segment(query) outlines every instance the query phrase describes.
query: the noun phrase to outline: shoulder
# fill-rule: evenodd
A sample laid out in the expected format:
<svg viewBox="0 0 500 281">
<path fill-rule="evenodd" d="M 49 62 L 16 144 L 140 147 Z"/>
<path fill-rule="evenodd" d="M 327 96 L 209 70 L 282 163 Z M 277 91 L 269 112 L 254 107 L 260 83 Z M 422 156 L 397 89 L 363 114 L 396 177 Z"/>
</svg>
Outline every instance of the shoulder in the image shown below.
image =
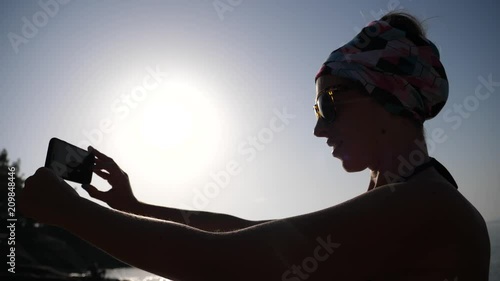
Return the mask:
<svg viewBox="0 0 500 281">
<path fill-rule="evenodd" d="M 335 235 L 340 240 L 351 241 L 358 244 L 369 243 L 377 239 L 387 240 L 388 235 L 407 235 L 411 233 L 418 233 L 424 230 L 421 226 L 427 226 L 434 222 L 450 222 L 450 217 L 457 215 L 457 193 L 454 187 L 446 183 L 435 181 L 412 181 L 414 182 L 389 184 L 364 193 L 337 205 L 314 212 L 298 216 L 272 221 L 267 227 L 280 224 L 291 226 L 310 238 L 317 237 L 319 233 Z"/>
<path fill-rule="evenodd" d="M 244 229 L 233 234 L 231 239 L 244 243 L 249 250 L 259 248 L 256 244 L 249 244 L 248 241 L 261 241 L 268 245 L 273 245 L 273 253 L 279 253 L 289 264 L 298 263 L 309 256 L 314 256 L 315 250 L 328 252 L 330 257 L 323 262 L 332 272 L 345 273 L 347 277 L 357 268 L 363 268 L 366 274 L 375 272 L 389 263 L 393 264 L 402 259 L 408 260 L 419 248 L 420 243 L 416 243 L 423 233 L 432 231 L 430 222 L 438 218 L 434 212 L 439 206 L 439 197 L 444 195 L 433 196 L 432 189 L 411 184 L 403 183 L 392 185 L 384 186 L 358 196 L 340 204 L 315 212 L 298 216 L 281 219 Z M 402 256 L 401 249 L 406 249 L 406 253 Z"/>
<path fill-rule="evenodd" d="M 490 247 L 490 241 L 485 220 L 480 213 L 468 199 L 464 197 L 460 191 L 446 181 L 442 180 L 432 181 L 431 185 L 433 194 L 438 194 L 441 203 L 436 212 L 436 219 L 433 220 L 433 227 L 436 229 L 437 237 L 433 240 L 437 242 L 434 248 L 445 248 L 449 258 L 449 265 L 453 267 L 464 276 L 470 276 L 478 280 L 486 277 L 489 271 Z"/>
</svg>

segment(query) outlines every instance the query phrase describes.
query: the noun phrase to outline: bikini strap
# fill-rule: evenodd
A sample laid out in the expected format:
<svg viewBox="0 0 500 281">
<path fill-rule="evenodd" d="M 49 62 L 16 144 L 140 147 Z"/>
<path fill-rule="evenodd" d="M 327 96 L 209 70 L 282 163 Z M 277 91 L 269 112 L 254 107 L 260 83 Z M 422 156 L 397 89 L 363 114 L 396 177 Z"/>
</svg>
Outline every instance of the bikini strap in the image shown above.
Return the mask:
<svg viewBox="0 0 500 281">
<path fill-rule="evenodd" d="M 407 180 L 418 173 L 431 166 L 432 166 L 449 182 L 456 188 L 458 189 L 458 184 L 457 186 L 456 182 L 452 176 L 446 168 L 438 161 L 434 158 L 429 156 L 430 160 L 429 161 L 416 167 L 413 172 L 413 173 L 408 176 L 404 177 L 401 177 Z"/>
<path fill-rule="evenodd" d="M 449 172 L 440 162 L 435 159 L 431 157 L 432 159 L 435 163 L 434 167 L 444 178 L 448 180 L 448 182 L 452 184 L 457 190 L 458 188 L 458 186 L 456 182 L 452 176 Z"/>
</svg>

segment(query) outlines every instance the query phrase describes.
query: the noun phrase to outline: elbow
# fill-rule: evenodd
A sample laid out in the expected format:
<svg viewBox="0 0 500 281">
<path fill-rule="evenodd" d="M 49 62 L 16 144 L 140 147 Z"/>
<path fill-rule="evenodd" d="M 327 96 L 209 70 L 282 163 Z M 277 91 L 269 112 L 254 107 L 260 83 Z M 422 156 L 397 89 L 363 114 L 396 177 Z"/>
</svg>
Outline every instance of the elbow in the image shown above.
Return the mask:
<svg viewBox="0 0 500 281">
<path fill-rule="evenodd" d="M 273 246 L 264 240 L 256 240 L 246 241 L 241 239 L 241 234 L 237 231 L 229 233 L 218 233 L 210 235 L 209 243 L 214 246 L 213 251 L 203 266 L 203 273 L 191 280 L 238 280 L 242 281 L 267 280 L 282 280 L 282 277 L 288 268 L 284 264 L 275 253 Z"/>
</svg>

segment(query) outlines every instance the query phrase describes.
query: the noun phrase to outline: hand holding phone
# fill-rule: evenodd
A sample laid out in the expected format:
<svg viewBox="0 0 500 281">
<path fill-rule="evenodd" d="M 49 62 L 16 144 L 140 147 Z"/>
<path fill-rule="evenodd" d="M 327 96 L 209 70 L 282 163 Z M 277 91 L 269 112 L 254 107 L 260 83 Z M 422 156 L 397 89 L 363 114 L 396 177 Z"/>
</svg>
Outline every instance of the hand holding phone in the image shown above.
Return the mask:
<svg viewBox="0 0 500 281">
<path fill-rule="evenodd" d="M 56 174 L 64 179 L 83 184 L 88 184 L 91 182 L 94 163 L 94 155 L 91 153 L 85 150 L 75 146 L 69 143 L 54 137 L 50 140 L 45 163 L 45 167 L 50 169 L 56 173 Z"/>
<path fill-rule="evenodd" d="M 59 226 L 63 226 L 70 218 L 69 213 L 78 208 L 78 204 L 81 202 L 81 198 L 75 190 L 65 181 L 52 170 L 45 167 L 40 167 L 34 174 L 25 179 L 24 186 L 19 194 L 18 203 L 19 209 L 24 216 L 29 217 L 41 223 Z"/>
<path fill-rule="evenodd" d="M 121 169 L 115 161 L 111 158 L 92 147 L 90 145 L 87 150 L 95 156 L 95 164 L 93 171 L 99 176 L 105 180 L 111 185 L 111 189 L 107 191 L 101 191 L 92 185 L 88 184 L 81 185 L 88 192 L 91 197 L 98 199 L 106 203 L 112 208 L 124 211 L 130 211 L 134 209 L 139 202 L 138 201 L 133 194 L 129 179 L 128 174 Z"/>
</svg>

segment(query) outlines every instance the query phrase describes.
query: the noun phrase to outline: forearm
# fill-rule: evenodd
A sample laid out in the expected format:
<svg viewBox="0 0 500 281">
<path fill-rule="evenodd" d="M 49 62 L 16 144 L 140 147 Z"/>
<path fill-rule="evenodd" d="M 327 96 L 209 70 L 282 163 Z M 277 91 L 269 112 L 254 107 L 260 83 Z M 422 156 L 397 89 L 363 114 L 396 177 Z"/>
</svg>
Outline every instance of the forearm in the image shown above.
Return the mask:
<svg viewBox="0 0 500 281">
<path fill-rule="evenodd" d="M 134 215 L 106 208 L 85 199 L 81 199 L 76 206 L 72 207 L 68 212 L 68 218 L 60 226 L 75 234 L 123 262 L 170 279 L 181 280 L 202 280 L 197 278 L 201 276 L 210 276 L 210 271 L 214 269 L 213 256 L 219 246 L 213 238 L 213 234 L 181 224 Z"/>
<path fill-rule="evenodd" d="M 141 202 L 138 202 L 124 211 L 138 215 L 176 222 L 207 231 L 214 232 L 224 232 L 237 230 L 270 221 L 269 220 L 261 221 L 252 221 L 246 220 L 233 216 L 224 214 L 220 214 L 202 211 L 194 211 L 178 209 L 152 205 Z"/>
</svg>

